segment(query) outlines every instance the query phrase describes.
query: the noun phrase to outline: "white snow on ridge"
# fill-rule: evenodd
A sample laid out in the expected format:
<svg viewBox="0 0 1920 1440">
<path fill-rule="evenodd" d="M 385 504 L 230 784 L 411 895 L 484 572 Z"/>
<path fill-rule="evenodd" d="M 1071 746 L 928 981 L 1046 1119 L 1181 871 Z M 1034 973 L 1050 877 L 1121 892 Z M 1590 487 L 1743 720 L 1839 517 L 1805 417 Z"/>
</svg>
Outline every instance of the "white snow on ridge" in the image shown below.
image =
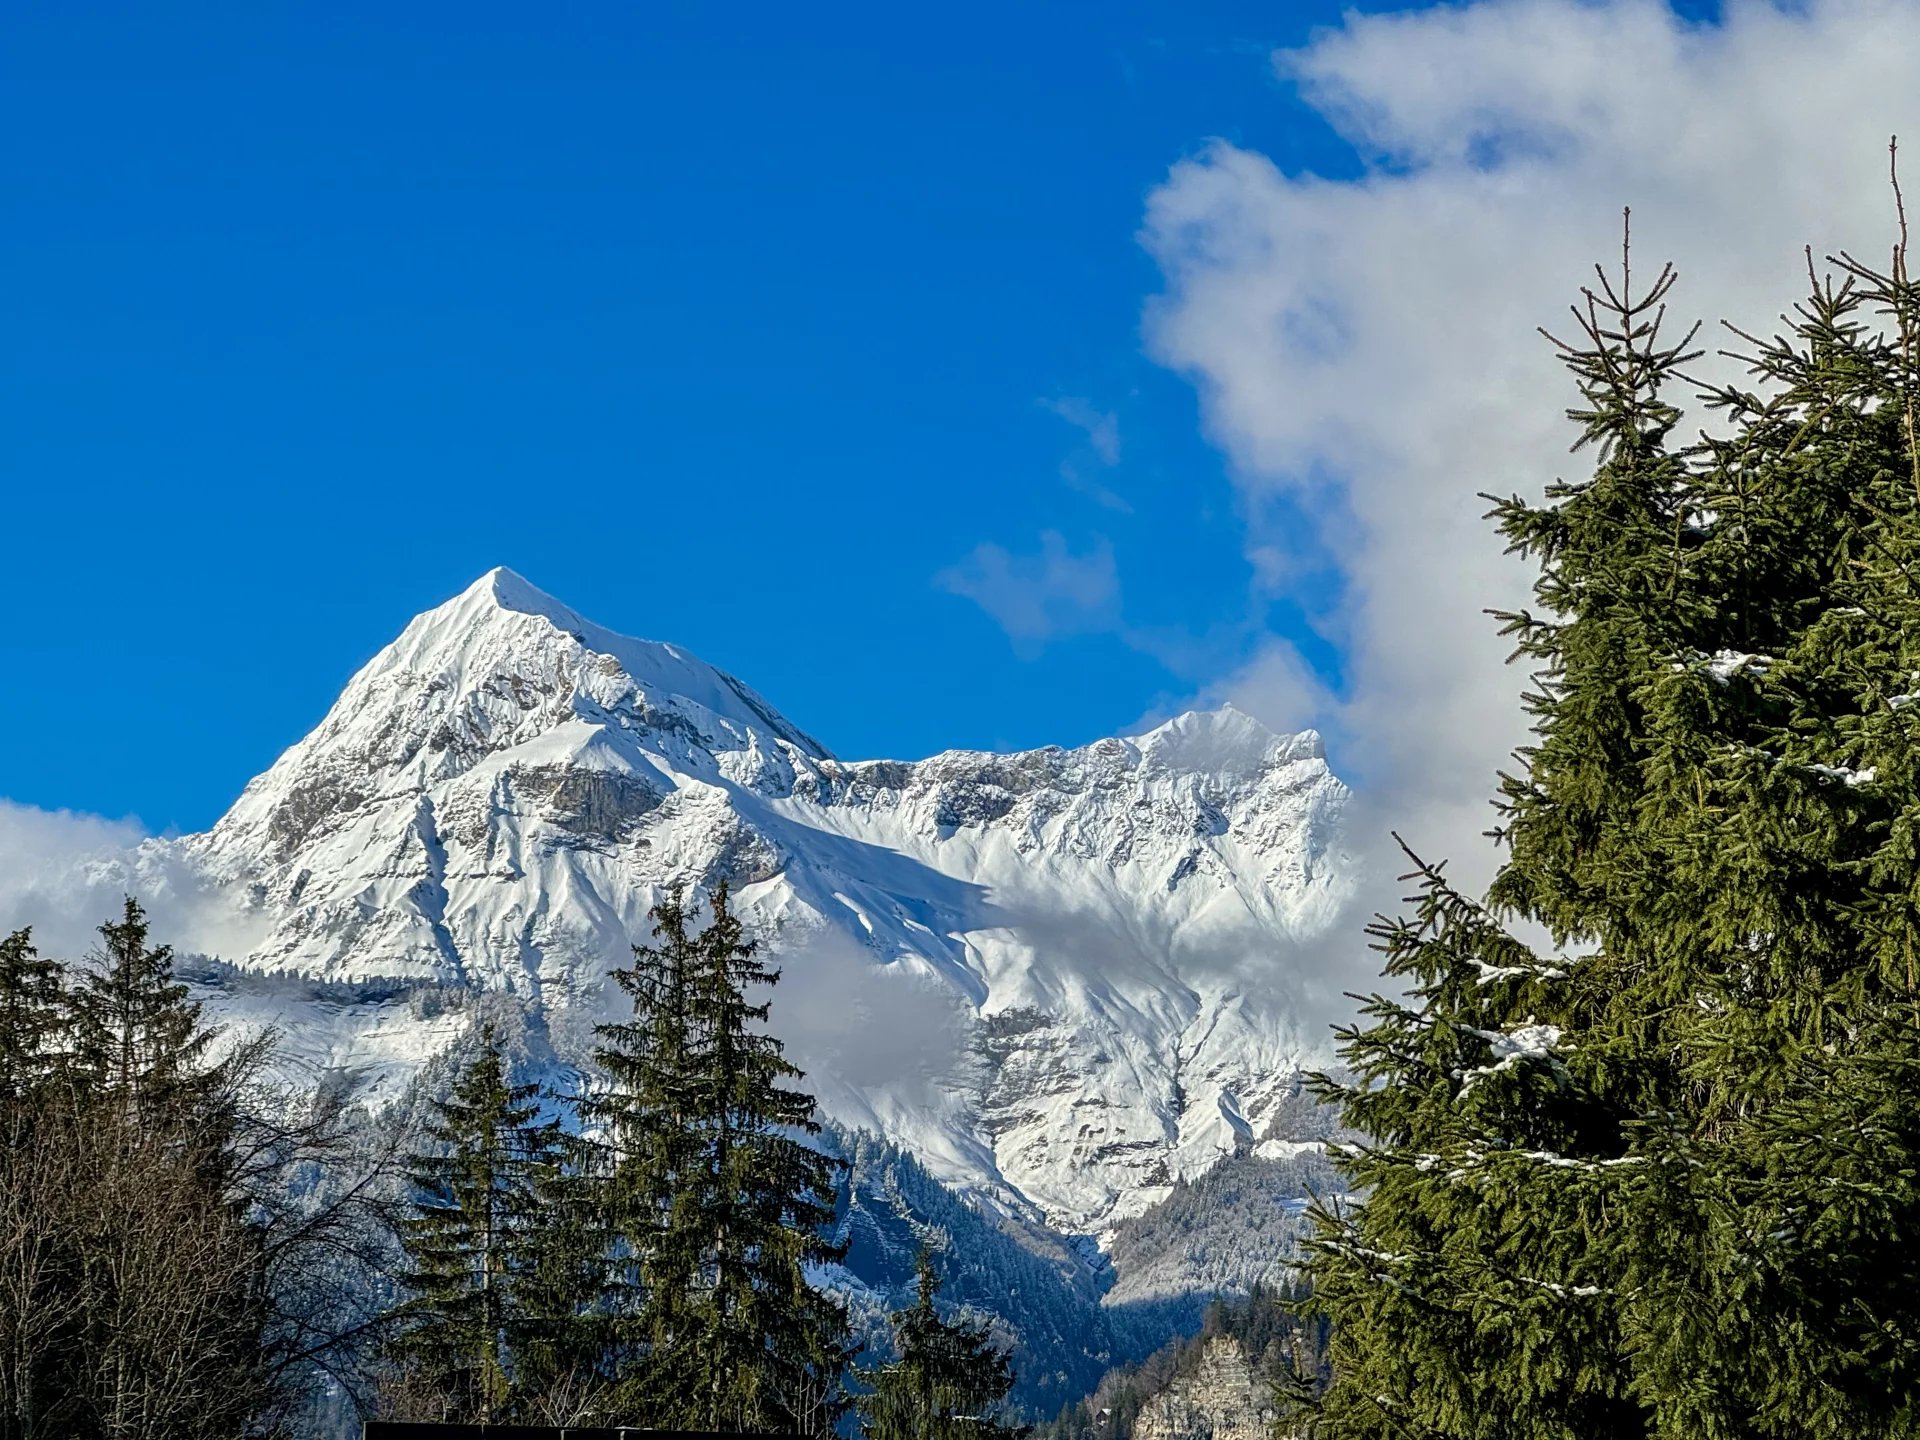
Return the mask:
<svg viewBox="0 0 1920 1440">
<path fill-rule="evenodd" d="M 1090 1233 L 1147 1206 L 1171 1184 L 1258 1140 L 1299 1067 L 1326 1059 L 1322 1036 L 1303 1033 L 1287 951 L 1328 925 L 1349 891 L 1337 824 L 1345 797 L 1312 732 L 1281 737 L 1233 709 L 1186 714 L 1141 735 L 1013 755 L 953 751 L 916 762 L 840 762 L 739 682 L 679 649 L 606 632 L 507 571 L 495 570 L 450 603 L 420 617 L 354 677 L 321 724 L 256 780 L 210 832 L 171 843 L 169 856 L 226 893 L 257 945 L 226 958 L 248 968 L 336 981 L 395 980 L 508 992 L 546 1020 L 563 1051 L 607 1003 L 605 975 L 646 932 L 647 909 L 672 885 L 710 886 L 724 876 L 785 969 L 774 1012 L 830 1114 L 901 1142 L 943 1179 L 1042 1212 L 1056 1227 Z M 278 1023 L 316 1068 L 376 1071 L 386 1083 L 451 1042 L 453 1025 L 295 1003 Z"/>
</svg>

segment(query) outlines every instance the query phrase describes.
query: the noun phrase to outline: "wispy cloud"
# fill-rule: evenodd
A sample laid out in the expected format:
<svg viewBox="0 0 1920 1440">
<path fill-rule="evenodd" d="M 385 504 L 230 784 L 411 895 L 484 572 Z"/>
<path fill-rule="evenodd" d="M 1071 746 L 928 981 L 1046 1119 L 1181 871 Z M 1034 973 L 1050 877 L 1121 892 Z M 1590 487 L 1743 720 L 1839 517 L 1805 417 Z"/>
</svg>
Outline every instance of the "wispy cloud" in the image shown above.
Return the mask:
<svg viewBox="0 0 1920 1440">
<path fill-rule="evenodd" d="M 1117 465 L 1122 457 L 1117 417 L 1114 413 L 1099 410 L 1087 399 L 1080 397 L 1059 397 L 1040 401 L 1042 407 L 1083 432 L 1091 449 L 1102 465 L 1110 467 Z"/>
<path fill-rule="evenodd" d="M 1068 396 L 1040 400 L 1040 405 L 1082 433 L 1085 441 L 1080 450 L 1060 462 L 1059 473 L 1066 484 L 1104 507 L 1123 514 L 1133 514 L 1133 505 L 1098 476 L 1119 465 L 1122 453 L 1117 414 L 1099 409 L 1087 398 Z"/>
<path fill-rule="evenodd" d="M 1024 653 L 1033 654 L 1053 638 L 1114 628 L 1119 622 L 1120 587 L 1112 546 L 1104 537 L 1096 537 L 1089 549 L 1076 554 L 1059 532 L 1047 531 L 1042 534 L 1039 552 L 1018 555 L 997 544 L 980 544 L 965 560 L 934 577 L 937 586 L 972 600 L 992 616 Z"/>
<path fill-rule="evenodd" d="M 1520 682 L 1482 609 L 1522 597 L 1529 577 L 1483 521 L 1479 491 L 1531 493 L 1587 457 L 1569 458 L 1568 385 L 1535 326 L 1556 327 L 1595 260 L 1618 259 L 1622 205 L 1632 205 L 1637 265 L 1679 264 L 1678 311 L 1762 327 L 1805 285 L 1801 246 L 1883 255 L 1892 234 L 1885 142 L 1894 131 L 1920 142 L 1920 95 L 1910 77 L 1920 46 L 1920 6 L 1905 0 L 1730 0 L 1720 26 L 1688 25 L 1655 0 L 1488 0 L 1391 15 L 1358 16 L 1275 60 L 1279 71 L 1350 140 L 1369 168 L 1351 183 L 1285 173 L 1260 154 L 1221 141 L 1176 168 L 1151 197 L 1141 237 L 1166 277 L 1146 323 L 1152 353 L 1197 383 L 1210 433 L 1227 455 L 1250 519 L 1246 551 L 1262 584 L 1282 588 L 1301 539 L 1259 519 L 1275 495 L 1342 572 L 1345 689 L 1334 694 L 1279 640 L 1205 689 L 1281 724 L 1320 723 L 1332 732 L 1336 765 L 1364 784 L 1363 842 L 1397 825 L 1425 850 L 1460 857 L 1455 872 L 1475 884 L 1492 868 L 1485 830 L 1494 772 L 1524 735 Z"/>
</svg>

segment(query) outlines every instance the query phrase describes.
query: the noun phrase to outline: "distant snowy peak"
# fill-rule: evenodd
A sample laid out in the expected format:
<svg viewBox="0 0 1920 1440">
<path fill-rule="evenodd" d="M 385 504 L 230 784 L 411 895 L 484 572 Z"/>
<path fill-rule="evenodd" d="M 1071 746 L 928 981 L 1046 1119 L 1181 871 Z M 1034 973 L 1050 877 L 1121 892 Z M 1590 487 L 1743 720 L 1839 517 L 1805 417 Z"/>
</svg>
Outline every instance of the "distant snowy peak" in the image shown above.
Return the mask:
<svg viewBox="0 0 1920 1440">
<path fill-rule="evenodd" d="M 213 851 L 244 846 L 252 856 L 286 857 L 321 829 L 369 805 L 459 777 L 499 755 L 541 742 L 549 760 L 609 771 L 628 769 L 615 751 L 592 745 L 596 732 L 610 731 L 688 756 L 742 755 L 784 771 L 792 758 L 827 759 L 829 753 L 741 682 L 672 645 L 626 637 L 594 624 L 506 568 L 495 568 L 454 599 L 421 615 L 355 675 L 321 724 L 252 784 L 211 834 Z"/>
<path fill-rule="evenodd" d="M 605 1000 L 606 976 L 649 931 L 648 910 L 669 889 L 729 881 L 750 924 L 773 943 L 787 972 L 775 1010 L 831 1114 L 909 1147 L 941 1178 L 1042 1211 L 1061 1226 L 1097 1228 L 1147 1205 L 1175 1180 L 1259 1141 L 1302 1065 L 1325 1059 L 1324 1037 L 1308 1030 L 1286 953 L 1332 921 L 1351 887 L 1338 824 L 1346 796 L 1312 732 L 1280 736 L 1233 708 L 1181 715 L 1139 735 L 1012 754 L 954 750 L 917 761 L 840 762 L 746 686 L 681 649 L 604 630 L 507 570 L 494 570 L 453 600 L 417 618 L 353 678 L 320 724 L 251 784 L 211 832 L 175 842 L 171 851 L 232 900 L 246 969 L 341 982 L 415 982 L 516 996 L 540 1023 L 574 1035 Z M 321 1068 L 395 1075 L 445 1044 L 441 1029 L 390 1010 L 318 1005 L 283 1018 L 305 1057 Z"/>
<path fill-rule="evenodd" d="M 1319 734 L 1311 729 L 1281 736 L 1229 703 L 1214 711 L 1195 711 L 1181 714 L 1142 734 L 1133 741 L 1148 763 L 1169 770 L 1212 774 L 1226 781 L 1246 778 L 1282 765 L 1303 761 L 1325 761 L 1324 748 Z"/>
</svg>

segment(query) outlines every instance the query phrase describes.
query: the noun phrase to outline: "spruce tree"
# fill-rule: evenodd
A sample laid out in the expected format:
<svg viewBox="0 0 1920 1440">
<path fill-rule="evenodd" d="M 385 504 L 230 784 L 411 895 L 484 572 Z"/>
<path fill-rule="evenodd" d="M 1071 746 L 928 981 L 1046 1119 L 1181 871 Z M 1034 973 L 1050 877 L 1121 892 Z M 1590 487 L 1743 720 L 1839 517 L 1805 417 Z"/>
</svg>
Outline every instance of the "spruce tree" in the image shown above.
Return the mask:
<svg viewBox="0 0 1920 1440">
<path fill-rule="evenodd" d="M 581 1098 L 578 1110 L 600 1145 L 589 1166 L 597 1190 L 594 1206 L 607 1228 L 612 1360 L 628 1373 L 624 1387 L 631 1410 L 645 1387 L 628 1362 L 646 1357 L 652 1334 L 672 1327 L 673 1313 L 687 1302 L 694 1281 L 660 1245 L 675 1195 L 694 1164 L 701 1099 L 695 1093 L 690 1001 L 696 941 L 689 931 L 687 910 L 676 892 L 652 909 L 656 946 L 634 946 L 632 966 L 611 973 L 632 1004 L 632 1019 L 598 1024 L 594 1059 L 605 1083 Z"/>
<path fill-rule="evenodd" d="M 527 1351 L 554 1345 L 553 1314 L 530 1316 L 526 1288 L 539 1267 L 543 1228 L 541 1203 L 549 1194 L 562 1152 L 556 1124 L 542 1119 L 537 1085 L 510 1085 L 502 1056 L 489 1029 L 482 1034 L 479 1053 L 461 1072 L 427 1130 L 437 1149 L 414 1157 L 410 1171 L 417 1195 L 400 1231 L 409 1266 L 400 1278 L 409 1295 L 392 1313 L 399 1328 L 392 1350 L 415 1387 L 437 1398 L 441 1418 L 491 1424 L 511 1414 Z"/>
<path fill-rule="evenodd" d="M 855 1372 L 866 1389 L 854 1402 L 867 1440 L 1018 1440 L 1027 1430 L 1001 1419 L 1014 1381 L 1009 1355 L 992 1343 L 988 1325 L 941 1318 L 934 1302 L 941 1286 L 928 1252 L 923 1249 L 918 1257 L 916 1295 L 913 1305 L 894 1313 L 890 1321 L 899 1358 L 890 1363 Z"/>
<path fill-rule="evenodd" d="M 808 1283 L 807 1269 L 839 1255 L 824 1236 L 836 1207 L 835 1163 L 807 1141 L 818 1132 L 811 1098 L 789 1084 L 803 1077 L 765 1027 L 770 1007 L 747 1000 L 747 991 L 777 982 L 731 911 L 724 882 L 710 897 L 706 926 L 696 933 L 678 895 L 655 909 L 657 946 L 636 948 L 634 966 L 615 975 L 635 1007 L 632 1020 L 602 1026 L 598 1061 L 609 1087 L 586 1107 L 614 1151 L 603 1193 L 625 1264 L 630 1317 L 623 1334 L 632 1356 L 622 1387 L 622 1412 L 634 1423 L 686 1429 L 828 1432 L 846 1406 L 840 1388 L 849 1350 L 844 1310 Z"/>
<path fill-rule="evenodd" d="M 1659 1435 L 1869 1435 L 1902 1433 L 1912 1401 L 1916 1269 L 1894 1236 L 1912 1229 L 1916 1153 L 1911 1107 L 1892 1103 L 1916 1053 L 1908 969 L 1914 874 L 1894 833 L 1911 789 L 1900 788 L 1905 729 L 1887 700 L 1912 674 L 1900 657 L 1899 565 L 1916 498 L 1898 351 L 1866 320 L 1871 294 L 1848 282 L 1816 282 L 1773 341 L 1746 336 L 1753 390 L 1727 386 L 1706 396 L 1732 428 L 1698 447 L 1693 483 L 1702 520 L 1698 570 L 1713 621 L 1696 654 L 1677 653 L 1650 694 L 1649 799 L 1641 808 L 1645 898 L 1596 926 L 1605 959 L 1589 979 L 1612 1003 L 1594 1008 L 1618 1057 L 1655 1056 L 1668 1072 L 1667 1091 L 1630 1126 L 1639 1165 L 1622 1175 L 1608 1242 L 1621 1290 L 1636 1391 Z"/>
<path fill-rule="evenodd" d="M 0 1163 L 0 1432 L 9 1436 L 192 1436 L 241 1433 L 280 1398 L 266 1343 L 273 1316 L 269 1236 L 246 1186 L 260 1157 L 239 1139 L 240 1063 L 208 1060 L 215 1035 L 172 974 L 169 951 L 149 945 L 144 914 L 130 898 L 118 919 L 102 927 L 104 949 L 74 986 L 35 957 L 24 933 L 3 946 L 5 1037 L 10 1084 L 21 1107 Z"/>
<path fill-rule="evenodd" d="M 1841 281 L 1818 282 L 1775 339 L 1745 337 L 1759 394 L 1723 389 L 1715 403 L 1784 438 L 1769 457 L 1780 509 L 1791 500 L 1800 512 L 1794 540 L 1837 535 L 1826 592 L 1805 602 L 1754 685 L 1765 707 L 1740 761 L 1742 789 L 1723 787 L 1699 832 L 1698 853 L 1718 861 L 1716 890 L 1702 907 L 1703 927 L 1725 957 L 1681 1039 L 1694 1088 L 1717 1099 L 1701 1122 L 1668 1137 L 1669 1171 L 1706 1199 L 1707 1302 L 1741 1322 L 1743 1342 L 1673 1319 L 1657 1289 L 1648 1295 L 1647 1351 L 1669 1390 L 1705 1398 L 1671 1407 L 1679 1424 L 1731 1433 L 1873 1436 L 1911 1433 L 1920 1370 L 1920 1267 L 1905 1240 L 1920 1223 L 1920 1013 L 1916 1013 L 1914 821 L 1920 782 L 1907 707 L 1920 661 L 1912 565 L 1920 556 L 1920 465 L 1914 442 L 1920 297 L 1905 276 L 1904 241 L 1886 272 L 1841 257 Z M 1810 500 L 1832 504 L 1845 520 L 1825 527 L 1803 516 Z"/>
<path fill-rule="evenodd" d="M 1914 1068 L 1912 778 L 1901 685 L 1912 686 L 1908 539 L 1920 486 L 1913 450 L 1911 362 L 1859 319 L 1860 291 L 1823 285 L 1750 360 L 1759 386 L 1708 392 L 1728 430 L 1677 453 L 1667 443 L 1679 414 L 1662 395 L 1688 357 L 1658 341 L 1666 275 L 1645 294 L 1604 287 L 1585 314 L 1586 342 L 1564 352 L 1587 401 L 1574 415 L 1601 456 L 1592 479 L 1549 488 L 1546 505 L 1501 501 L 1495 513 L 1514 546 L 1541 559 L 1540 611 L 1504 617 L 1538 680 L 1527 700 L 1538 738 L 1501 789 L 1503 866 L 1482 906 L 1422 864 L 1415 915 L 1374 929 L 1406 997 L 1376 997 L 1344 1040 L 1354 1082 L 1327 1086 L 1369 1138 L 1346 1158 L 1366 1204 L 1323 1219 L 1314 1266 L 1318 1302 L 1334 1321 L 1334 1381 L 1318 1421 L 1328 1435 L 1711 1437 L 1897 1434 L 1911 1421 L 1917 1273 L 1896 1239 L 1916 1222 Z M 1505 929 L 1517 917 L 1545 928 L 1557 953 L 1536 956 Z"/>
<path fill-rule="evenodd" d="M 1318 1302 L 1332 1319 L 1335 1380 L 1321 1422 L 1327 1434 L 1503 1437 L 1630 1436 L 1642 1430 L 1616 1290 L 1595 1239 L 1629 1150 L 1628 1124 L 1667 1095 L 1658 1045 L 1631 1031 L 1623 1048 L 1571 1042 L 1608 995 L 1581 982 L 1592 961 L 1537 957 L 1506 934 L 1500 909 L 1540 921 L 1561 945 L 1588 940 L 1627 887 L 1644 879 L 1635 824 L 1647 792 L 1644 693 L 1677 651 L 1693 651 L 1701 617 L 1684 558 L 1690 497 L 1686 467 L 1666 443 L 1678 413 L 1660 395 L 1687 351 L 1660 341 L 1657 318 L 1672 276 L 1663 273 L 1644 293 L 1604 285 L 1580 315 L 1586 342 L 1564 350 L 1586 402 L 1574 415 L 1600 459 L 1591 478 L 1549 486 L 1545 506 L 1503 501 L 1495 512 L 1514 549 L 1541 556 L 1540 613 L 1504 617 L 1523 654 L 1541 667 L 1527 701 L 1540 739 L 1502 788 L 1509 859 L 1496 881 L 1493 911 L 1454 891 L 1439 868 L 1415 862 L 1416 910 L 1408 921 L 1381 920 L 1372 932 L 1406 998 L 1375 997 L 1364 1010 L 1369 1023 L 1342 1033 L 1352 1084 L 1324 1086 L 1368 1140 L 1347 1156 L 1348 1174 L 1370 1197 L 1358 1213 L 1326 1214 L 1314 1271 Z"/>
<path fill-rule="evenodd" d="M 155 1124 L 165 1120 L 202 1119 L 205 1103 L 219 1091 L 223 1070 L 207 1058 L 218 1031 L 202 1024 L 200 1006 L 174 977 L 171 947 L 148 945 L 149 926 L 142 906 L 130 896 L 125 899 L 120 918 L 98 927 L 104 944 L 71 996 L 74 1047 L 70 1074 L 87 1094 L 110 1102 L 139 1124 Z"/>
<path fill-rule="evenodd" d="M 66 1019 L 60 965 L 39 955 L 32 942 L 30 930 L 22 929 L 0 939 L 0 1119 L 12 1134 L 16 1123 L 25 1123 L 33 1113 L 32 1098 L 40 1090 L 56 1061 Z"/>
<path fill-rule="evenodd" d="M 516 1377 L 521 1393 L 536 1403 L 523 1418 L 545 1413 L 556 1422 L 595 1412 L 604 1399 L 612 1360 L 619 1353 L 609 1292 L 608 1231 L 600 1206 L 598 1165 L 602 1157 L 600 1148 L 584 1137 L 556 1127 L 546 1138 L 552 1149 L 533 1175 L 532 1196 L 535 1218 L 529 1230 L 526 1260 L 516 1286 L 521 1321 L 515 1357 Z M 572 1396 L 571 1414 L 541 1407 L 545 1396 Z"/>
</svg>

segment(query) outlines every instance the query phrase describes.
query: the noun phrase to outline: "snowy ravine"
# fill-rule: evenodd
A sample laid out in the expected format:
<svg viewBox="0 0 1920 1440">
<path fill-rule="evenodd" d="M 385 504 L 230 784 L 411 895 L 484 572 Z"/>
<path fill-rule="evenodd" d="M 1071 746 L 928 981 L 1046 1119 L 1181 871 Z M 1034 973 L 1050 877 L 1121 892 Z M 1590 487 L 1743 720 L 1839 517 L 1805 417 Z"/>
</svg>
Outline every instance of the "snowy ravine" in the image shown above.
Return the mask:
<svg viewBox="0 0 1920 1440">
<path fill-rule="evenodd" d="M 1324 1040 L 1307 1029 L 1289 956 L 1333 919 L 1349 888 L 1337 827 L 1345 795 L 1312 733 L 1278 736 L 1234 709 L 1185 714 L 1137 737 L 1011 755 L 954 751 L 916 762 L 840 762 L 747 687 L 674 646 L 626 638 L 593 625 L 508 571 L 494 570 L 452 601 L 416 619 L 352 680 L 321 724 L 253 783 L 209 833 L 151 844 L 228 900 L 226 959 L 247 971 L 352 985 L 284 985 L 231 1000 L 236 1018 L 272 1013 L 300 1060 L 390 1089 L 453 1039 L 459 1007 L 421 1006 L 421 991 L 490 990 L 516 997 L 561 1057 L 578 1057 L 590 1023 L 613 1003 L 606 975 L 645 934 L 648 907 L 670 887 L 731 880 L 737 904 L 784 965 L 773 1016 L 831 1117 L 887 1136 L 946 1182 L 1074 1233 L 1099 1234 L 1227 1155 L 1257 1143 L 1301 1066 L 1325 1060 Z"/>
</svg>

